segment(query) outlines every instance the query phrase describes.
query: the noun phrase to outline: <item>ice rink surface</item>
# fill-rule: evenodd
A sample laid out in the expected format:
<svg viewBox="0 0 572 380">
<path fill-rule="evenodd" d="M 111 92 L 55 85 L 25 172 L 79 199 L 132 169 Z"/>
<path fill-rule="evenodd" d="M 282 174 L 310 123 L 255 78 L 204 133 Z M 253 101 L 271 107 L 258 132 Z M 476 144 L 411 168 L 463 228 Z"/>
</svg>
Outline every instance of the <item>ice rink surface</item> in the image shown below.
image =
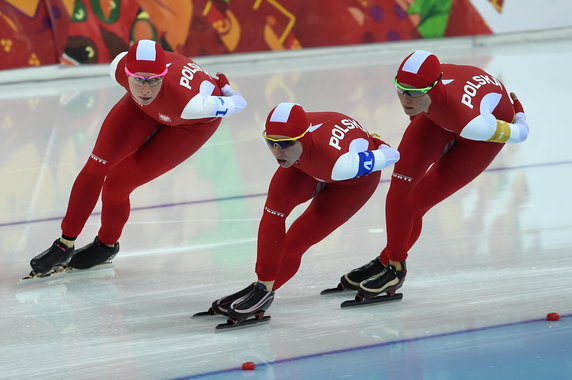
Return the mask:
<svg viewBox="0 0 572 380">
<path fill-rule="evenodd" d="M 29 272 L 29 259 L 44 250 L 58 237 L 71 185 L 91 151 L 103 117 L 124 91 L 105 77 L 0 86 L 0 174 L 3 179 L 0 189 L 0 308 L 1 312 L 0 379 L 161 379 L 186 378 L 238 379 L 478 379 L 572 379 L 572 160 L 570 114 L 572 40 L 470 46 L 460 40 L 373 46 L 369 48 L 322 50 L 312 55 L 267 55 L 254 61 L 206 60 L 203 66 L 212 74 L 222 70 L 250 103 L 243 113 L 224 120 L 216 134 L 195 156 L 164 176 L 136 190 L 131 197 L 133 210 L 120 242 L 122 248 L 111 268 L 67 275 L 44 282 L 20 285 L 17 280 Z M 349 222 L 306 253 L 299 273 L 279 291 L 270 311 L 270 324 L 215 334 L 214 326 L 225 318 L 190 319 L 191 314 L 206 310 L 214 299 L 240 289 L 255 280 L 256 234 L 269 181 L 277 166 L 259 135 L 267 114 L 279 101 L 296 101 L 310 111 L 344 112 L 397 148 L 407 122 L 391 82 L 401 60 L 414 49 L 432 50 L 445 62 L 477 65 L 501 79 L 522 100 L 531 130 L 527 142 L 506 147 L 483 175 L 426 214 L 422 236 L 410 253 L 403 301 L 342 310 L 338 304 L 354 295 L 319 296 L 322 289 L 335 286 L 341 274 L 374 258 L 385 245 L 384 201 L 392 169 L 384 170 L 379 188 L 368 204 Z M 99 204 L 76 245 L 81 246 L 93 240 L 99 226 Z M 560 322 L 544 321 L 547 312 L 560 312 Z M 240 371 L 242 362 L 256 362 L 256 371 Z"/>
</svg>

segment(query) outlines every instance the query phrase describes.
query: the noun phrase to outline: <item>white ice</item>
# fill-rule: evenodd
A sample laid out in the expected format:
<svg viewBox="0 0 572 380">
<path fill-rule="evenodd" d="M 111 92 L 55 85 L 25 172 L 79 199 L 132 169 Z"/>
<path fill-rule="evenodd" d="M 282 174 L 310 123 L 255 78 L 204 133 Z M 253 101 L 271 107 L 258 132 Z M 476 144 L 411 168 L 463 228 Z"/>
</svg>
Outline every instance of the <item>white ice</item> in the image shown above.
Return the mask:
<svg viewBox="0 0 572 380">
<path fill-rule="evenodd" d="M 317 55 L 255 55 L 254 61 L 202 60 L 208 72 L 224 71 L 250 104 L 245 112 L 224 121 L 216 135 L 194 156 L 176 169 L 133 192 L 131 218 L 120 241 L 122 247 L 112 269 L 70 275 L 42 283 L 17 285 L 18 279 L 29 272 L 29 259 L 48 247 L 60 233 L 59 224 L 65 212 L 71 185 L 92 149 L 102 118 L 123 92 L 106 77 L 0 86 L 0 177 L 0 308 L 1 312 L 0 379 L 169 379 L 239 367 L 245 361 L 263 363 L 337 350 L 543 318 L 549 312 L 572 314 L 572 201 L 572 160 L 570 116 L 572 42 L 568 40 L 471 46 L 466 39 L 319 50 Z M 499 78 L 522 99 L 531 130 L 527 142 L 506 147 L 485 173 L 425 216 L 423 235 L 410 253 L 402 302 L 341 310 L 339 303 L 350 296 L 320 297 L 320 290 L 336 285 L 341 274 L 372 259 L 385 245 L 384 202 L 391 170 L 385 170 L 375 196 L 352 220 L 306 253 L 300 271 L 278 294 L 269 312 L 273 320 L 267 325 L 215 334 L 214 326 L 224 318 L 190 319 L 191 314 L 207 309 L 214 299 L 235 291 L 255 280 L 256 234 L 267 187 L 276 165 L 259 134 L 268 111 L 280 101 L 296 101 L 312 111 L 338 111 L 352 116 L 396 147 L 407 124 L 391 82 L 398 64 L 414 48 L 432 49 L 445 62 L 478 65 Z M 78 247 L 92 240 L 99 226 L 99 214 L 94 214 L 78 240 Z"/>
</svg>

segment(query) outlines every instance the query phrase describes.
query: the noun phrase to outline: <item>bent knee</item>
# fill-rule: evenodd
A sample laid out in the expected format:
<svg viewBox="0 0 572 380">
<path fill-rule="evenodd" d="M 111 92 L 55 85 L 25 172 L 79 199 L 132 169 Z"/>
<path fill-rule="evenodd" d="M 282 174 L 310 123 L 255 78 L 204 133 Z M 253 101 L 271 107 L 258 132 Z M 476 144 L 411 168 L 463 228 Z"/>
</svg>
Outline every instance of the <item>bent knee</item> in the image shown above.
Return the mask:
<svg viewBox="0 0 572 380">
<path fill-rule="evenodd" d="M 97 156 L 92 153 L 82 169 L 82 172 L 101 177 L 101 176 L 105 177 L 108 173 L 111 166 L 110 163 L 106 160 Z"/>
</svg>

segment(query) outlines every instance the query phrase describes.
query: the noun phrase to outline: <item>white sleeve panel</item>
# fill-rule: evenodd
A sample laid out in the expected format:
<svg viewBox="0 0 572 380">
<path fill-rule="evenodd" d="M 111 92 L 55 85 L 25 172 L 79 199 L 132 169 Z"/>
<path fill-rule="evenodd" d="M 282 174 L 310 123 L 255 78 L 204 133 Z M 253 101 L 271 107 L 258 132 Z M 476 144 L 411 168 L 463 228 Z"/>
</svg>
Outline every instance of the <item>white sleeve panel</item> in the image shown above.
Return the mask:
<svg viewBox="0 0 572 380">
<path fill-rule="evenodd" d="M 215 109 L 215 99 L 212 95 L 215 85 L 208 81 L 203 81 L 199 88 L 199 92 L 192 98 L 189 101 L 181 113 L 181 119 L 198 119 L 208 117 L 214 117 Z"/>
<path fill-rule="evenodd" d="M 226 84 L 221 90 L 224 96 L 230 98 L 234 104 L 234 108 L 232 113 L 236 113 L 240 112 L 247 107 L 247 103 L 246 101 L 241 94 L 235 91 L 232 88 L 229 84 Z"/>
<path fill-rule="evenodd" d="M 359 168 L 359 163 L 360 161 L 358 152 L 350 151 L 340 156 L 336 162 L 332 170 L 331 178 L 336 181 L 339 181 L 353 178 L 357 175 Z"/>
<path fill-rule="evenodd" d="M 484 115 L 481 114 L 473 119 L 464 127 L 460 133 L 461 137 L 472 140 L 481 141 L 487 141 L 494 135 L 496 131 L 497 123 L 495 118 L 492 114 Z"/>
<path fill-rule="evenodd" d="M 497 93 L 491 93 L 484 96 L 481 102 L 480 109 L 480 114 L 469 122 L 462 130 L 460 134 L 463 138 L 479 141 L 487 141 L 505 143 L 516 143 L 524 141 L 528 135 L 528 127 L 524 114 L 520 113 L 516 115 L 514 124 L 506 122 L 501 120 L 497 120 L 492 113 L 500 101 L 502 95 Z"/>
<path fill-rule="evenodd" d="M 215 87 L 214 84 L 208 81 L 203 81 L 200 86 L 199 93 L 192 98 L 186 105 L 181 114 L 181 118 L 186 119 L 197 119 L 209 117 L 224 117 L 241 111 L 245 107 L 246 103 L 240 94 L 235 93 L 231 96 L 212 96 Z M 241 99 L 244 104 L 239 104 Z"/>
<path fill-rule="evenodd" d="M 111 77 L 114 82 L 120 84 L 117 82 L 116 73 L 117 68 L 119 61 L 128 53 L 126 52 L 122 52 L 115 57 L 111 63 L 109 69 L 109 73 Z"/>
<path fill-rule="evenodd" d="M 331 179 L 339 181 L 356 177 L 359 169 L 360 158 L 358 153 L 367 150 L 369 144 L 368 140 L 361 138 L 357 138 L 350 142 L 349 147 L 349 151 L 338 158 L 332 169 Z"/>
<path fill-rule="evenodd" d="M 350 142 L 348 150 L 351 152 L 362 152 L 368 150 L 369 142 L 367 139 L 363 138 L 356 138 Z"/>
<path fill-rule="evenodd" d="M 396 163 L 400 158 L 400 154 L 398 150 L 391 147 L 387 145 L 383 144 L 377 150 L 373 151 L 375 156 L 376 160 L 374 167 L 374 171 L 383 169 Z M 383 158 L 380 156 L 383 155 Z"/>
<path fill-rule="evenodd" d="M 514 125 L 518 126 L 519 131 L 518 135 L 512 135 L 508 141 L 510 143 L 518 143 L 523 141 L 527 139 L 529 132 L 529 127 L 526 120 L 526 115 L 522 112 L 520 112 L 515 115 Z M 518 138 L 515 137 L 518 136 Z"/>
<path fill-rule="evenodd" d="M 349 149 L 350 151 L 340 156 L 333 167 L 331 178 L 334 180 L 339 181 L 354 178 L 357 176 L 360 166 L 360 161 L 359 152 L 363 152 L 365 150 L 357 151 Z M 397 150 L 384 144 L 377 149 L 370 151 L 373 153 L 375 160 L 374 166 L 372 172 L 381 170 L 393 164 L 399 160 L 400 156 Z"/>
</svg>

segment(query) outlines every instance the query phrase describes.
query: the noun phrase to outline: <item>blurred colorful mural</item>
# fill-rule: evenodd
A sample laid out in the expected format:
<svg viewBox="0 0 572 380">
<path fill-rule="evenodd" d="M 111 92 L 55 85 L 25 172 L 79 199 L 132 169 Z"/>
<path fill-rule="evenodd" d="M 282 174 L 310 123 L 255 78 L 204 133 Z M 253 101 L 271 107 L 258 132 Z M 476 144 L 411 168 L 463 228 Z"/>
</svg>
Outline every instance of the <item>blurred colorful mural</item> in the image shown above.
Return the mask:
<svg viewBox="0 0 572 380">
<path fill-rule="evenodd" d="M 490 34 L 491 30 L 469 0 L 185 0 L 0 0 L 0 69 L 59 64 L 109 63 L 116 54 L 127 49 L 133 41 L 144 38 L 159 40 L 165 49 L 179 52 L 191 57 L 235 53 L 269 51 L 358 44 L 465 35 Z M 503 1 L 490 2 L 490 7 L 500 11 Z"/>
</svg>

